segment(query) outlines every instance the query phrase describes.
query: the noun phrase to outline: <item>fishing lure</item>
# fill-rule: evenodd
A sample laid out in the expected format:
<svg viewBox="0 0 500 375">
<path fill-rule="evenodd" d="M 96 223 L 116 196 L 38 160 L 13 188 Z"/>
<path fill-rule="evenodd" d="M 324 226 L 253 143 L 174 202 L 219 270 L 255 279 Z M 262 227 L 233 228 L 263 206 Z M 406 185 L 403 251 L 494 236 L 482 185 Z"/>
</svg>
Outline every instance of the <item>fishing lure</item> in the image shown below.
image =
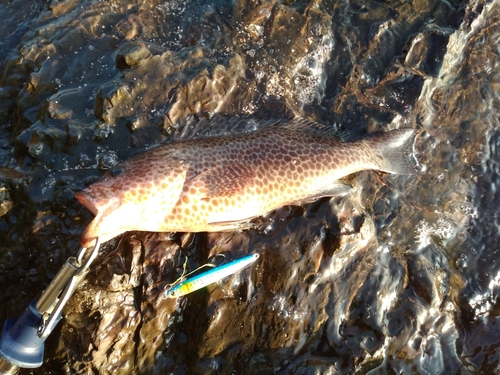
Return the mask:
<svg viewBox="0 0 500 375">
<path fill-rule="evenodd" d="M 210 284 L 214 283 L 243 269 L 249 266 L 259 258 L 259 254 L 256 253 L 227 263 L 183 281 L 176 285 L 168 289 L 165 293 L 164 298 L 177 298 L 185 295 L 202 288 Z"/>
</svg>

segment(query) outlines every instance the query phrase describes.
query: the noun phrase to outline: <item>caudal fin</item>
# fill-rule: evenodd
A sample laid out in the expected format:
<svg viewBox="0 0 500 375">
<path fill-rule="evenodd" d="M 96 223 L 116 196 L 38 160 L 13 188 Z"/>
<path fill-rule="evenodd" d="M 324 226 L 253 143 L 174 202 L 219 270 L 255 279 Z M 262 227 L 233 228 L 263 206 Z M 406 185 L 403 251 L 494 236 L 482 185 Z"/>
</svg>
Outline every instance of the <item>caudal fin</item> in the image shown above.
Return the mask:
<svg viewBox="0 0 500 375">
<path fill-rule="evenodd" d="M 399 129 L 388 132 L 377 134 L 365 140 L 373 151 L 375 156 L 379 159 L 380 163 L 379 169 L 385 172 L 405 175 L 418 173 L 418 162 L 415 156 L 414 151 L 415 133 L 414 129 Z"/>
</svg>

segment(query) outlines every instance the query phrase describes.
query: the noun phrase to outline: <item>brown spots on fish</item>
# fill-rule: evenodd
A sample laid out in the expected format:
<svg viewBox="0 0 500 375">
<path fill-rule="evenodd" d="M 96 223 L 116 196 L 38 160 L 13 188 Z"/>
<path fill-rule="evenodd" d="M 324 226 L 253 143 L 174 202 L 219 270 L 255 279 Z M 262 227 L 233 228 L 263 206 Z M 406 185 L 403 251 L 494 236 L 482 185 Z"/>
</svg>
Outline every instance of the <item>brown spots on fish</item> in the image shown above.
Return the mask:
<svg viewBox="0 0 500 375">
<path fill-rule="evenodd" d="M 213 138 L 203 138 L 164 145 L 124 162 L 118 167 L 122 172 L 111 178 L 103 178 L 79 195 L 80 202 L 98 215 L 82 238 L 82 243 L 87 244 L 98 235 L 105 241 L 127 230 L 170 231 L 189 231 L 194 232 L 219 230 L 222 221 L 225 229 L 239 228 L 241 221 L 263 214 L 284 204 L 305 200 L 312 195 L 317 197 L 321 190 L 347 174 L 363 169 L 380 169 L 386 171 L 404 173 L 410 168 L 403 155 L 411 155 L 413 130 L 393 131 L 386 136 L 350 143 L 343 143 L 328 135 L 278 126 L 253 133 Z M 120 209 L 119 204 L 123 205 L 123 213 L 113 213 Z M 105 232 L 105 228 L 118 228 L 113 231 Z"/>
</svg>

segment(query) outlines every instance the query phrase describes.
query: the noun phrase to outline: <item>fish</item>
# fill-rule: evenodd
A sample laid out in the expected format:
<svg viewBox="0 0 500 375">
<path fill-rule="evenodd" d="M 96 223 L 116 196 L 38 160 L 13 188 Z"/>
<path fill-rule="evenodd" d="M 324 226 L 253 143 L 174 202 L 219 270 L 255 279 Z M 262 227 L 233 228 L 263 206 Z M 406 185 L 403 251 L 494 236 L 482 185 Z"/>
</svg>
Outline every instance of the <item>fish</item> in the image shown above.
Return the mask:
<svg viewBox="0 0 500 375">
<path fill-rule="evenodd" d="M 260 258 L 258 252 L 222 265 L 183 281 L 167 290 L 164 295 L 164 299 L 171 298 L 177 298 L 193 292 L 213 283 L 220 281 L 220 280 L 248 267 Z"/>
<path fill-rule="evenodd" d="M 181 140 L 162 145 L 126 160 L 110 170 L 101 179 L 75 194 L 77 200 L 95 215 L 81 236 L 81 247 L 93 247 L 98 236 L 103 243 L 127 231 L 172 232 L 210 232 L 242 230 L 250 228 L 252 219 L 286 205 L 298 205 L 324 197 L 346 194 L 346 185 L 338 181 L 344 177 L 361 170 L 374 170 L 398 174 L 414 174 L 417 166 L 414 151 L 415 130 L 401 129 L 375 134 L 347 143 L 334 135 L 299 119 L 245 133 Z"/>
</svg>

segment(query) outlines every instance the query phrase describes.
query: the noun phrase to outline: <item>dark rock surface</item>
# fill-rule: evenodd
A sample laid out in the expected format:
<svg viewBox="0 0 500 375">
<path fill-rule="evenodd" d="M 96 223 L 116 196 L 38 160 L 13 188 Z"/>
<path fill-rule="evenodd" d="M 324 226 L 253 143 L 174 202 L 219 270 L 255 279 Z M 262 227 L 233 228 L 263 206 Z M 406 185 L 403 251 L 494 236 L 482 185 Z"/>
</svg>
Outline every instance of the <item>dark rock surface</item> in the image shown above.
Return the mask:
<svg viewBox="0 0 500 375">
<path fill-rule="evenodd" d="M 386 175 L 368 171 L 351 176 L 352 191 L 347 197 L 326 199 L 300 207 L 286 206 L 258 220 L 259 229 L 236 233 L 186 234 L 130 232 L 106 244 L 83 284 L 64 310 L 64 318 L 47 342 L 44 366 L 20 373 L 138 374 L 159 373 L 363 374 L 368 373 L 465 374 L 498 372 L 500 260 L 498 254 L 499 89 L 498 39 L 500 35 L 498 2 L 424 1 L 217 1 L 13 1 L 0 4 L 0 71 L 0 287 L 0 321 L 19 316 L 31 300 L 38 297 L 67 258 L 77 253 L 79 236 L 92 217 L 72 196 L 120 161 L 160 143 L 212 132 L 249 130 L 270 119 L 300 116 L 328 125 L 347 139 L 400 127 L 418 128 L 416 151 L 425 171 L 415 176 Z M 230 260 L 251 252 L 262 254 L 255 266 L 231 278 L 175 301 L 161 298 L 162 291 L 182 274 L 185 260 L 190 271 L 223 253 Z"/>
</svg>

